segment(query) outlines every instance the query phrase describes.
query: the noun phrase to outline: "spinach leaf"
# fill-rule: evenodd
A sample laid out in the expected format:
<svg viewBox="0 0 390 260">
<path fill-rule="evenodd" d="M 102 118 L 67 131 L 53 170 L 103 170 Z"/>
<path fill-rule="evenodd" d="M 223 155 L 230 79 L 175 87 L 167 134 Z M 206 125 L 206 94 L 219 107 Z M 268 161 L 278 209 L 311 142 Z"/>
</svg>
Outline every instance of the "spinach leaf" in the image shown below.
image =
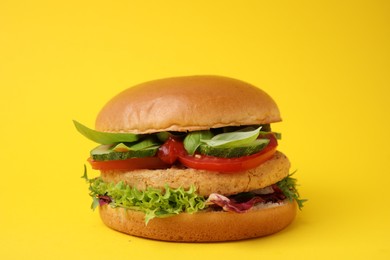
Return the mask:
<svg viewBox="0 0 390 260">
<path fill-rule="evenodd" d="M 73 121 L 73 122 L 75 126 L 78 131 L 79 132 L 87 138 L 97 143 L 104 144 L 109 144 L 123 142 L 133 142 L 138 140 L 139 139 L 139 135 L 130 133 L 118 133 L 102 132 L 91 129 L 74 120 Z"/>
</svg>

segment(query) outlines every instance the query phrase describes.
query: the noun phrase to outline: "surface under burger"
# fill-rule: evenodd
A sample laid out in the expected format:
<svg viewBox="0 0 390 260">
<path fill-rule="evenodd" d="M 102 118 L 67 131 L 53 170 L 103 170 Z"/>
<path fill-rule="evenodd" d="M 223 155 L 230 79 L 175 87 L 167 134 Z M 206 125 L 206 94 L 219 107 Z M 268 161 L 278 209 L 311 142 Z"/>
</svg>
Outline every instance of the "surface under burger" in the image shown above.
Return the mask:
<svg viewBox="0 0 390 260">
<path fill-rule="evenodd" d="M 229 78 L 213 76 L 193 76 L 158 80 L 145 83 L 129 88 L 109 101 L 97 117 L 96 131 L 75 122 L 76 127 L 83 135 L 101 144 L 92 150 L 89 160 L 93 169 L 100 170 L 101 176 L 91 179 L 84 175 L 90 184 L 90 194 L 93 198 L 93 207 L 99 207 L 103 222 L 110 227 L 128 234 L 150 238 L 171 241 L 194 241 L 198 242 L 236 240 L 262 236 L 274 233 L 284 228 L 294 219 L 296 206 L 303 206 L 295 186 L 297 181 L 289 175 L 290 163 L 285 155 L 277 150 L 279 134 L 271 131 L 271 124 L 280 120 L 279 111 L 274 101 L 263 91 L 247 83 Z"/>
</svg>

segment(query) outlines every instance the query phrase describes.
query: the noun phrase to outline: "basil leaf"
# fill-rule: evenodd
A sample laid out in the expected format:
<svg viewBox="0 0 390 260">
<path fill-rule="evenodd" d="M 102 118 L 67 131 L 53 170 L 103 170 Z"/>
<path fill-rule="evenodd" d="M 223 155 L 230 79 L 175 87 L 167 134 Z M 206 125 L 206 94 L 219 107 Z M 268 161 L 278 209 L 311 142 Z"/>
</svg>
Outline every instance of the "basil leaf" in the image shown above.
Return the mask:
<svg viewBox="0 0 390 260">
<path fill-rule="evenodd" d="M 248 144 L 256 140 L 259 135 L 261 127 L 261 126 L 256 129 L 251 131 L 238 131 L 226 133 L 223 133 L 219 134 L 208 140 L 206 139 L 201 139 L 201 142 L 206 144 L 212 147 L 227 148 L 241 146 Z"/>
<path fill-rule="evenodd" d="M 170 134 L 171 133 L 164 131 L 166 132 L 158 132 L 156 135 L 158 139 L 162 142 L 164 142 L 169 138 Z"/>
<path fill-rule="evenodd" d="M 121 142 L 133 142 L 138 140 L 139 139 L 139 135 L 134 134 L 130 133 L 116 133 L 102 132 L 91 129 L 74 120 L 73 121 L 73 122 L 75 126 L 78 131 L 79 132 L 87 138 L 97 143 L 104 144 L 109 144 Z"/>
<path fill-rule="evenodd" d="M 213 137 L 213 135 L 210 131 L 206 130 L 208 131 L 200 131 L 190 132 L 185 138 L 183 142 L 184 146 L 184 147 L 188 153 L 188 154 L 193 155 L 201 143 L 201 140 L 204 139 L 209 139 Z"/>
</svg>

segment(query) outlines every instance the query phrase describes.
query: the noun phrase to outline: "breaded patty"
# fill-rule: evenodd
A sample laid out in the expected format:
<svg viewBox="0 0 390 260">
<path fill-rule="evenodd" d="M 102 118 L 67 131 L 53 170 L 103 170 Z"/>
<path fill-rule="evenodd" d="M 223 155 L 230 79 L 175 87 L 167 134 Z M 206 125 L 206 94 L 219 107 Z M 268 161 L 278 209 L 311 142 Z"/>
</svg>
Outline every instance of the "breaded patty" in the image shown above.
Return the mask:
<svg viewBox="0 0 390 260">
<path fill-rule="evenodd" d="M 263 188 L 276 183 L 285 177 L 289 174 L 290 163 L 287 157 L 282 153 L 277 151 L 273 157 L 256 168 L 251 169 L 244 172 L 236 173 L 221 173 L 202 170 L 196 170 L 188 168 L 174 168 L 155 170 L 138 170 L 126 172 L 110 171 L 101 171 L 102 179 L 106 182 L 116 182 L 123 181 L 130 186 L 142 190 L 150 187 L 163 189 L 166 184 L 173 188 L 183 187 L 187 189 L 193 184 L 197 189 L 197 193 L 203 196 L 207 196 L 212 193 L 216 193 L 224 195 L 229 195 Z"/>
</svg>

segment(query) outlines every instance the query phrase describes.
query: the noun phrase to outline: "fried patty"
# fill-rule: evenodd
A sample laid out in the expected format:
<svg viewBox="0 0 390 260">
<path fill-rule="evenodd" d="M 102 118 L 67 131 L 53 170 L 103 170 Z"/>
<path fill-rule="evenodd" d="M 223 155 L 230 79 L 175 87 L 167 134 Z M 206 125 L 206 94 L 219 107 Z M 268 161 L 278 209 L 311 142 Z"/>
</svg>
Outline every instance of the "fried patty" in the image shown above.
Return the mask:
<svg viewBox="0 0 390 260">
<path fill-rule="evenodd" d="M 257 167 L 243 172 L 235 173 L 221 173 L 203 170 L 199 170 L 187 168 L 173 168 L 154 170 L 145 169 L 125 172 L 112 170 L 108 171 L 101 171 L 102 179 L 106 182 L 116 182 L 123 181 L 130 186 L 140 190 L 144 190 L 149 187 L 163 189 L 167 183 L 172 188 L 177 188 L 182 187 L 187 189 L 193 184 L 197 189 L 197 193 L 203 196 L 207 196 L 212 193 L 216 193 L 224 195 L 231 195 L 241 192 L 245 192 L 266 187 L 275 183 L 286 177 L 289 173 L 290 163 L 287 157 L 282 153 L 277 151 L 273 157 L 264 163 Z"/>
</svg>

